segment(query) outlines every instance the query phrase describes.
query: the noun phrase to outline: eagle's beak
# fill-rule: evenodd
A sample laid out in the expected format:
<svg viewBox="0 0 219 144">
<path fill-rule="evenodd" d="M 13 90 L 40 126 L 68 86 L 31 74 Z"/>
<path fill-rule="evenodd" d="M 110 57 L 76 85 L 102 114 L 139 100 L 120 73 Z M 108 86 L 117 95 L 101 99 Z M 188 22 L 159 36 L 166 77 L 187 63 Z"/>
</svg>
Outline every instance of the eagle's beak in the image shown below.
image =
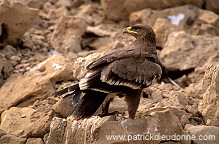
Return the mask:
<svg viewBox="0 0 219 144">
<path fill-rule="evenodd" d="M 137 34 L 137 32 L 130 29 L 133 27 L 127 27 L 125 28 L 124 28 L 122 32 L 124 33 L 122 34 L 127 33 L 128 33 L 133 34 L 131 33 Z"/>
</svg>

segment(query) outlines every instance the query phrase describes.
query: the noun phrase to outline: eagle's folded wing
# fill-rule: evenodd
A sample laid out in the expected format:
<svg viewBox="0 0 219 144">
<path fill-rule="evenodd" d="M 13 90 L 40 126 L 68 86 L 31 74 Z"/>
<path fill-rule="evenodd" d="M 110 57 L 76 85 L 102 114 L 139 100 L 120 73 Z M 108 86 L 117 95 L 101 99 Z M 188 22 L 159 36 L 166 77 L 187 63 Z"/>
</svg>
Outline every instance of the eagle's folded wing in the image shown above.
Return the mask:
<svg viewBox="0 0 219 144">
<path fill-rule="evenodd" d="M 160 78 L 162 74 L 162 70 L 160 65 L 145 58 L 146 59 L 140 58 L 141 59 L 131 58 L 127 58 L 119 60 L 118 60 L 111 63 L 101 71 L 101 80 L 111 85 L 118 85 L 132 87 L 130 88 L 137 89 L 147 87 L 155 83 Z"/>
<path fill-rule="evenodd" d="M 138 58 L 147 57 L 151 57 L 155 59 L 156 55 L 152 54 L 151 53 L 134 49 L 120 49 L 116 50 L 98 59 L 87 66 L 88 71 L 90 69 L 95 69 L 102 66 L 112 62 L 118 60 L 126 58 Z"/>
</svg>

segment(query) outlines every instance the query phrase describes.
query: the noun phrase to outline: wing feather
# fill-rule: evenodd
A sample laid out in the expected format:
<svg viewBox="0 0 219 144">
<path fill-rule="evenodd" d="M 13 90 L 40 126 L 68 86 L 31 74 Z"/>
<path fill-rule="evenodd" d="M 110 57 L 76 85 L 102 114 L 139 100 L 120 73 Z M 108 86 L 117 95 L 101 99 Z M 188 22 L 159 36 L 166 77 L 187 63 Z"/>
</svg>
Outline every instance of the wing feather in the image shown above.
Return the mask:
<svg viewBox="0 0 219 144">
<path fill-rule="evenodd" d="M 152 62 L 147 59 L 125 58 L 125 59 L 118 60 L 111 63 L 101 71 L 101 80 L 111 85 L 116 85 L 127 86 L 136 89 L 144 87 L 147 87 L 154 83 L 160 78 L 162 74 L 162 70 L 160 65 L 156 63 Z"/>
</svg>

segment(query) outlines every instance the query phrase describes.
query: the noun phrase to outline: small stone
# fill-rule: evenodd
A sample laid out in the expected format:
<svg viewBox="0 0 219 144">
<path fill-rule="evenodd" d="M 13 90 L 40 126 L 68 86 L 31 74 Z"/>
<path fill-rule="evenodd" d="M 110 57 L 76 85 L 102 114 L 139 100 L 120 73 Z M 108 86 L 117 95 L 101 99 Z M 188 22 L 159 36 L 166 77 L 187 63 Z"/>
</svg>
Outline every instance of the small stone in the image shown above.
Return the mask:
<svg viewBox="0 0 219 144">
<path fill-rule="evenodd" d="M 11 59 L 13 61 L 20 61 L 21 59 L 21 57 L 17 56 L 12 56 Z"/>
<path fill-rule="evenodd" d="M 158 101 L 162 99 L 163 99 L 162 94 L 161 93 L 157 91 L 158 92 L 154 91 L 156 92 L 152 92 L 151 96 L 154 101 Z"/>
</svg>

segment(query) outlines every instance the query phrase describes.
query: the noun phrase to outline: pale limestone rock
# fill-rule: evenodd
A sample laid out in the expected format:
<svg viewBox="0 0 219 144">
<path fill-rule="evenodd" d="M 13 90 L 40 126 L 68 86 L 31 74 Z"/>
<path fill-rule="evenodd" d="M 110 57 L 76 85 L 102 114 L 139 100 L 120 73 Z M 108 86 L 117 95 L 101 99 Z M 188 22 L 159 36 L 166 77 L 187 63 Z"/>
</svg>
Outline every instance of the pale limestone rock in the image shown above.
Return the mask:
<svg viewBox="0 0 219 144">
<path fill-rule="evenodd" d="M 57 51 L 61 53 L 67 54 L 69 52 L 75 52 L 77 53 L 81 51 L 81 43 L 82 35 L 85 33 L 87 26 L 83 19 L 77 17 L 67 16 L 62 16 L 57 23 L 53 32 L 50 38 L 50 42 L 53 48 Z"/>
<path fill-rule="evenodd" d="M 191 34 L 196 35 L 204 35 L 217 36 L 219 35 L 218 24 L 218 15 L 213 12 L 201 9 L 198 8 L 193 5 L 185 5 L 183 6 L 173 7 L 165 9 L 159 10 L 145 9 L 131 13 L 129 17 L 129 20 L 132 26 L 134 24 L 141 23 L 146 24 L 150 26 L 154 26 L 156 21 L 157 20 L 161 18 L 164 19 L 168 20 L 171 24 L 176 26 L 170 26 L 167 31 L 170 29 L 176 28 L 180 30 L 183 30 Z M 167 22 L 164 23 L 167 24 Z M 159 25 L 159 23 L 156 24 Z"/>
<path fill-rule="evenodd" d="M 199 111 L 203 114 L 204 118 L 207 123 L 207 125 L 212 125 L 219 126 L 219 64 L 218 62 L 214 62 L 207 67 L 205 73 L 202 83 L 203 84 L 203 88 L 205 91 L 203 98 L 198 107 Z"/>
<path fill-rule="evenodd" d="M 0 139 L 0 143 L 3 144 L 26 144 L 26 138 L 17 137 L 17 136 L 9 134 L 5 134 L 7 135 L 3 135 Z"/>
<path fill-rule="evenodd" d="M 46 141 L 44 142 L 47 144 L 61 144 L 64 140 L 64 134 L 66 129 L 67 123 L 66 119 L 62 118 L 54 117 L 52 122 L 51 123 L 50 128 L 50 132 Z"/>
<path fill-rule="evenodd" d="M 128 143 L 127 139 L 123 140 L 107 140 L 106 135 L 125 135 L 126 137 L 129 135 L 149 135 L 149 134 L 153 135 L 157 135 L 161 134 L 165 135 L 184 134 L 189 134 L 184 131 L 181 125 L 179 118 L 171 111 L 167 109 L 163 109 L 159 111 L 149 112 L 149 114 L 142 118 L 133 120 L 129 119 L 125 119 L 117 121 L 112 117 L 107 116 L 102 118 L 94 116 L 90 118 L 82 120 L 76 121 L 68 121 L 66 126 L 65 133 L 63 138 L 57 138 L 62 140 L 62 143 L 68 144 L 75 143 L 95 143 L 100 144 L 104 143 L 108 144 L 119 143 Z M 133 140 L 133 139 L 129 142 L 139 144 L 146 143 L 150 143 L 159 144 L 161 140 L 150 140 L 146 141 L 140 140 Z M 52 129 L 50 135 L 59 134 Z M 177 141 L 185 144 L 190 143 L 190 141 Z M 48 140 L 49 141 L 53 139 L 51 135 Z M 61 119 L 55 121 L 60 123 Z"/>
<path fill-rule="evenodd" d="M 188 34 L 183 31 L 179 31 L 181 32 L 173 32 L 169 35 L 164 47 L 160 53 L 160 57 L 163 63 L 167 68 L 167 69 L 175 71 L 178 70 L 182 71 L 185 70 L 194 69 L 198 67 L 201 67 L 206 61 L 206 60 L 219 51 L 219 37 L 215 37 L 197 36 L 193 36 Z"/>
<path fill-rule="evenodd" d="M 175 25 L 170 23 L 167 19 L 162 18 L 158 18 L 155 23 L 153 27 L 154 31 L 156 35 L 156 45 L 159 47 L 163 48 L 166 41 L 168 37 L 168 36 L 171 32 L 178 31 L 181 29 Z"/>
<path fill-rule="evenodd" d="M 11 3 L 7 3 L 6 1 L 2 1 L 4 2 L 0 3 L 0 31 L 1 39 L 0 46 L 3 46 L 8 44 L 15 45 L 15 46 L 19 44 L 20 43 L 24 33 L 32 26 L 39 11 L 38 9 L 30 8 L 17 2 Z"/>
<path fill-rule="evenodd" d="M 1 118 L 1 123 L 0 128 L 8 133 L 18 136 L 23 137 L 41 137 L 45 134 L 49 132 L 49 127 L 51 119 L 52 121 L 53 114 L 51 111 L 47 112 L 33 109 L 34 108 L 27 107 L 21 108 L 13 107 L 8 110 L 6 110 L 2 113 Z"/>
<path fill-rule="evenodd" d="M 83 77 L 86 72 L 87 72 L 86 67 L 87 66 L 92 62 L 97 59 L 104 55 L 104 52 L 101 52 L 97 53 L 93 53 L 85 57 L 80 57 L 74 61 L 73 66 L 73 78 L 77 80 L 79 80 Z"/>
<path fill-rule="evenodd" d="M 195 135 L 197 139 L 194 140 L 195 143 L 200 144 L 218 144 L 219 140 L 219 127 L 213 126 L 209 126 L 201 125 L 195 126 L 188 124 L 185 126 L 185 130 L 189 132 L 191 135 Z"/>
<path fill-rule="evenodd" d="M 70 114 L 74 108 L 73 104 L 72 103 L 72 97 L 68 98 L 67 98 L 59 100 L 55 105 L 53 105 L 52 109 L 53 109 L 55 113 L 59 114 L 61 116 L 66 118 L 66 117 L 70 115 Z"/>
<path fill-rule="evenodd" d="M 202 0 L 176 0 L 178 1 L 172 0 L 146 0 L 148 1 L 142 0 L 116 0 L 118 1 L 110 0 L 101 0 L 101 4 L 103 8 L 104 13 L 105 13 L 107 18 L 114 21 L 126 20 L 131 13 L 135 11 L 141 10 L 147 8 L 158 9 L 171 7 L 188 4 L 193 4 L 197 6 L 201 7 L 202 3 Z"/>
<path fill-rule="evenodd" d="M 28 106 L 30 105 L 38 99 L 44 99 L 49 96 L 53 96 L 55 93 L 55 89 L 53 85 L 58 81 L 63 81 L 67 80 L 72 79 L 72 64 L 65 58 L 62 55 L 58 54 L 56 55 L 50 56 L 49 58 L 43 61 L 29 70 L 29 71 L 24 74 L 17 74 L 11 75 L 0 89 L 0 111 L 2 111 L 11 107 L 19 104 L 24 106 Z"/>
</svg>

